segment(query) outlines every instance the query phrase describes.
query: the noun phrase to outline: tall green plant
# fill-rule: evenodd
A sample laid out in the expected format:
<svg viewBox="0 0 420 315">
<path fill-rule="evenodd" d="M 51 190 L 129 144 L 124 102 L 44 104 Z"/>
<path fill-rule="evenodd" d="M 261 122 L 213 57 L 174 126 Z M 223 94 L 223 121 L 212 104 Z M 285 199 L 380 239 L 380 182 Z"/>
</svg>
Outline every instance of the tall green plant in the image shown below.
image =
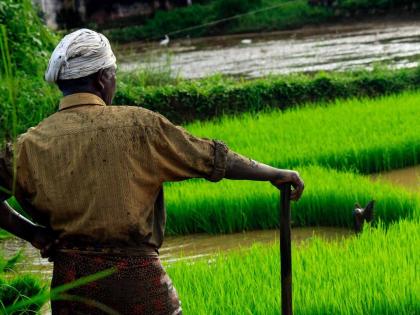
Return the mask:
<svg viewBox="0 0 420 315">
<path fill-rule="evenodd" d="M 17 121 L 16 103 L 17 87 L 13 64 L 11 60 L 7 35 L 6 31 L 6 27 L 4 25 L 0 25 L 0 51 L 3 67 L 0 71 L 0 82 L 3 82 L 5 86 L 8 93 L 8 100 L 3 106 L 5 110 L 0 117 L 0 121 L 4 120 L 3 121 L 7 126 L 10 121 L 9 129 L 10 127 L 13 146 L 14 150 L 17 133 L 16 131 Z M 12 192 L 13 194 L 16 183 L 16 159 L 14 155 L 12 160 L 13 170 L 13 183 Z M 8 119 L 7 115 L 11 115 L 11 119 Z M 4 187 L 0 187 L 0 189 L 4 190 Z M 0 142 L 0 149 L 2 146 Z"/>
<path fill-rule="evenodd" d="M 43 23 L 40 19 L 31 1 L 32 0 L 0 0 L 0 24 L 5 25 L 8 40 L 9 38 L 11 56 L 10 61 L 15 64 L 18 72 L 36 76 L 43 72 L 46 65 L 47 59 L 57 40 L 55 36 Z"/>
</svg>

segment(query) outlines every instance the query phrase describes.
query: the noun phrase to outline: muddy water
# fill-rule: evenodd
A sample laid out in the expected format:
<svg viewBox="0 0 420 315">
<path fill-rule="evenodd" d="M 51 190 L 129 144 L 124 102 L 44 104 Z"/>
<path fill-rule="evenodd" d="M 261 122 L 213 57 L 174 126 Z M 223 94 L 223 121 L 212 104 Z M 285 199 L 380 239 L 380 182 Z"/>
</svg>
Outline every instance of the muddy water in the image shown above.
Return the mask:
<svg viewBox="0 0 420 315">
<path fill-rule="evenodd" d="M 218 235 L 212 236 L 204 234 L 196 234 L 179 237 L 167 237 L 160 252 L 160 257 L 162 261 L 170 263 L 175 261 L 188 259 L 191 260 L 208 256 L 222 251 L 224 252 L 241 247 L 248 247 L 255 243 L 262 243 L 269 244 L 279 240 L 279 230 L 268 230 L 266 231 L 255 231 L 225 235 Z M 14 238 L 0 243 L 0 248 L 8 257 L 17 252 L 18 250 L 23 249 L 25 257 L 25 260 L 19 264 L 17 270 L 41 275 L 44 279 L 49 280 L 52 273 L 52 264 L 45 259 L 42 259 L 37 251 L 29 244 L 16 238 Z M 330 241 L 341 239 L 344 236 L 354 235 L 352 231 L 342 228 L 317 227 L 313 228 L 297 228 L 292 230 L 292 242 L 298 245 L 316 235 Z"/>
<path fill-rule="evenodd" d="M 148 68 L 161 67 L 171 55 L 171 65 L 173 72 L 187 78 L 198 78 L 217 73 L 255 77 L 271 74 L 298 72 L 312 72 L 322 70 L 334 70 L 341 71 L 358 68 L 369 69 L 376 63 L 381 62 L 395 68 L 410 67 L 417 67 L 420 54 L 420 21 L 392 22 L 388 21 L 355 24 L 344 26 L 309 28 L 298 31 L 279 32 L 266 34 L 257 34 L 186 40 L 171 41 L 168 47 L 163 48 L 157 43 L 149 44 L 135 43 L 118 47 L 121 70 L 130 70 L 144 67 Z M 245 38 L 248 43 L 244 43 Z"/>
<path fill-rule="evenodd" d="M 162 261 L 169 263 L 184 259 L 192 260 L 205 257 L 220 252 L 224 252 L 243 247 L 248 247 L 255 243 L 262 243 L 267 244 L 279 242 L 279 230 L 268 230 L 266 231 L 255 231 L 225 235 L 210 236 L 203 234 L 196 234 L 179 237 L 167 237 L 160 252 L 160 257 Z M 29 244 L 17 238 L 14 238 L 0 243 L 0 249 L 8 258 L 22 248 L 24 252 L 25 257 L 24 261 L 18 264 L 17 271 L 39 275 L 47 281 L 51 281 L 52 271 L 52 263 L 49 263 L 46 259 L 42 259 L 37 251 Z M 292 242 L 299 245 L 308 240 L 314 236 L 318 236 L 330 241 L 338 240 L 355 234 L 351 230 L 340 228 L 320 227 L 322 228 L 296 228 L 292 230 Z M 40 313 L 46 315 L 51 315 L 50 304 L 46 303 Z"/>
<path fill-rule="evenodd" d="M 394 170 L 381 174 L 376 174 L 371 176 L 374 180 L 378 180 L 390 182 L 396 185 L 401 186 L 411 191 L 415 192 L 420 193 L 420 165 L 416 166 Z"/>
</svg>

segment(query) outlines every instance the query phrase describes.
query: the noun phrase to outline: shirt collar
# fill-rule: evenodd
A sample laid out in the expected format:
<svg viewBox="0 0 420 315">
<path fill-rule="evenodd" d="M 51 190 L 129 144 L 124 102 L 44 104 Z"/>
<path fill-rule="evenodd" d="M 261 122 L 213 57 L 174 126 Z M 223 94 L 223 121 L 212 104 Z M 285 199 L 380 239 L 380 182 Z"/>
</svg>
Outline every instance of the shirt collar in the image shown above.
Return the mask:
<svg viewBox="0 0 420 315">
<path fill-rule="evenodd" d="M 90 93 L 74 93 L 76 94 L 71 94 L 63 97 L 60 102 L 59 107 L 59 111 L 69 108 L 77 106 L 86 105 L 97 105 L 106 106 L 105 102 L 99 97 L 97 95 Z"/>
</svg>

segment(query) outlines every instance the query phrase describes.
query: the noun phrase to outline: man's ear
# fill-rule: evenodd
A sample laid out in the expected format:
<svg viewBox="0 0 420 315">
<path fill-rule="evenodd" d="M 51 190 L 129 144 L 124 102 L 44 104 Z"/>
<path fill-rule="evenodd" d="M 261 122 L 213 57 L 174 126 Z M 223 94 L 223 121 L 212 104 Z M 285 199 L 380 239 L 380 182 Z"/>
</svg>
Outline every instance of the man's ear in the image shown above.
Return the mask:
<svg viewBox="0 0 420 315">
<path fill-rule="evenodd" d="M 104 69 L 102 69 L 98 71 L 96 81 L 97 86 L 100 91 L 103 91 L 105 87 L 105 82 L 104 82 L 106 79 L 106 72 L 105 74 Z"/>
</svg>

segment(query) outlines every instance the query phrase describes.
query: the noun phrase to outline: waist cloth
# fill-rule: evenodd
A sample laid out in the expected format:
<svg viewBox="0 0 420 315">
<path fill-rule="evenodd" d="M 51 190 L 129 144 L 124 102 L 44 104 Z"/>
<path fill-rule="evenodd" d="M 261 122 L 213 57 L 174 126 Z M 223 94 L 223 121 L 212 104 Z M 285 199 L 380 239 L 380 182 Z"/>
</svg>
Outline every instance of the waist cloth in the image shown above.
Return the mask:
<svg viewBox="0 0 420 315">
<path fill-rule="evenodd" d="M 88 276 L 114 267 L 114 272 L 106 277 L 69 290 L 61 294 L 58 299 L 53 298 L 51 302 L 52 315 L 103 315 L 107 314 L 136 315 L 178 315 L 182 314 L 181 305 L 176 290 L 162 265 L 158 256 L 131 255 L 127 253 L 110 253 L 86 251 L 69 249 L 63 249 L 56 252 L 54 256 L 54 265 L 51 289 L 74 281 L 82 277 Z"/>
</svg>

